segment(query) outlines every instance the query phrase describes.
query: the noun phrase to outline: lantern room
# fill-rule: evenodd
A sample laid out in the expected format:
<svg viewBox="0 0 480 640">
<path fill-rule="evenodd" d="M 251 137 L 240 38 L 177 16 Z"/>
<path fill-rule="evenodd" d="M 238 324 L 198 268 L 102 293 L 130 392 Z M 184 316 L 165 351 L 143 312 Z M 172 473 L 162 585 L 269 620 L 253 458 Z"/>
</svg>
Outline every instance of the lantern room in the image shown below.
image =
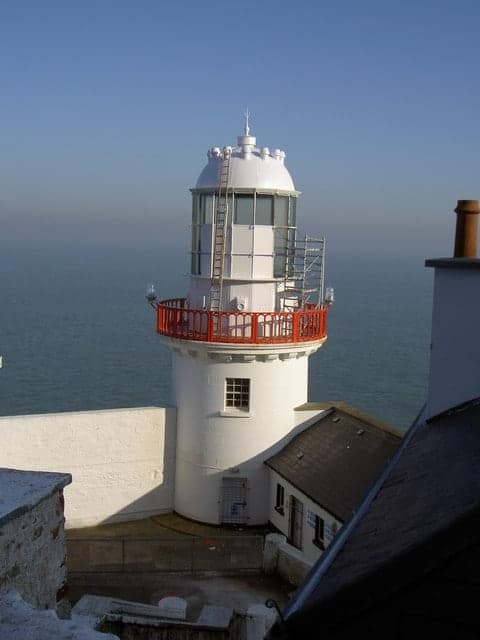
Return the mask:
<svg viewBox="0 0 480 640">
<path fill-rule="evenodd" d="M 214 147 L 208 150 L 208 161 L 192 191 L 191 268 L 189 302 L 192 306 L 205 308 L 208 303 L 212 272 L 212 254 L 215 250 L 215 221 L 220 198 L 219 179 L 223 164 L 228 163 L 228 191 L 225 195 L 225 225 L 222 270 L 222 299 L 219 306 L 225 310 L 248 310 L 252 311 L 283 310 L 282 296 L 285 280 L 293 271 L 297 201 L 300 192 L 296 190 L 291 176 L 285 165 L 285 152 L 279 149 L 260 148 L 256 146 L 256 138 L 250 134 L 247 116 L 244 135 L 237 137 L 237 147 Z"/>
</svg>

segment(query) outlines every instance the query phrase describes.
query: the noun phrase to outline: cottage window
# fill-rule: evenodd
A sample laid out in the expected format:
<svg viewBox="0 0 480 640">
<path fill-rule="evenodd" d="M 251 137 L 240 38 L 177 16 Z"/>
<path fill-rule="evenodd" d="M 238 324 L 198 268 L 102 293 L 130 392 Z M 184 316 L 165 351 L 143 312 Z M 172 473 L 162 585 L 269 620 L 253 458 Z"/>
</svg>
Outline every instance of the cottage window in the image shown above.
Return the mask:
<svg viewBox="0 0 480 640">
<path fill-rule="evenodd" d="M 314 538 L 312 542 L 318 547 L 323 550 L 325 547 L 324 535 L 325 525 L 324 520 L 319 516 L 315 514 L 315 529 Z"/>
<path fill-rule="evenodd" d="M 275 510 L 282 515 L 284 515 L 285 494 L 285 490 L 283 486 L 281 484 L 277 483 L 276 492 L 276 499 Z"/>
</svg>

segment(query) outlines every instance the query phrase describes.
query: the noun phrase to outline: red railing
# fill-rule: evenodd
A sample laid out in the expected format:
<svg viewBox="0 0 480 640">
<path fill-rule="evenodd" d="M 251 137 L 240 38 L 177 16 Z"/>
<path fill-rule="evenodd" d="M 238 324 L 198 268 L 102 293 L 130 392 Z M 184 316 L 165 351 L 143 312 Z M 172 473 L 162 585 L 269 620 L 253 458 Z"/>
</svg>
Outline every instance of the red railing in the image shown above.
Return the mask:
<svg viewBox="0 0 480 640">
<path fill-rule="evenodd" d="M 256 344 L 267 344 L 317 341 L 326 337 L 327 307 L 311 308 L 302 311 L 280 312 L 252 312 L 212 311 L 200 309 L 190 309 L 185 298 L 161 301 L 157 306 L 157 330 L 160 334 L 175 338 L 198 341 L 229 343 Z"/>
</svg>

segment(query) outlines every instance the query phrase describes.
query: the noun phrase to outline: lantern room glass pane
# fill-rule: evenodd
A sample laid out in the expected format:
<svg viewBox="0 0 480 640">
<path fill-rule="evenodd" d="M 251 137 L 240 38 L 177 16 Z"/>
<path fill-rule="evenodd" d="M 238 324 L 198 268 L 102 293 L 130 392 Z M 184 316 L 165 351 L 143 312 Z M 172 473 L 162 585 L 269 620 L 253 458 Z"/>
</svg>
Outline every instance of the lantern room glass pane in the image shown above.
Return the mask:
<svg viewBox="0 0 480 640">
<path fill-rule="evenodd" d="M 200 224 L 211 224 L 213 219 L 214 194 L 203 194 L 200 197 L 201 205 L 201 209 Z"/>
<path fill-rule="evenodd" d="M 234 223 L 241 225 L 252 225 L 253 223 L 254 200 L 253 195 L 239 194 L 235 194 L 235 208 Z"/>
<path fill-rule="evenodd" d="M 200 273 L 200 254 L 192 254 L 191 259 L 191 273 L 194 275 L 199 275 Z"/>
<path fill-rule="evenodd" d="M 192 252 L 200 252 L 200 239 L 201 235 L 200 232 L 200 228 L 198 225 L 194 225 L 193 227 L 192 225 Z"/>
<path fill-rule="evenodd" d="M 274 235 L 274 277 L 285 277 L 286 273 L 287 255 L 288 233 L 287 229 L 275 228 Z"/>
<path fill-rule="evenodd" d="M 199 224 L 200 216 L 200 196 L 197 194 L 193 194 L 192 199 L 192 224 L 194 225 Z"/>
<path fill-rule="evenodd" d="M 273 197 L 266 195 L 256 195 L 255 222 L 256 225 L 264 225 L 273 226 Z"/>
<path fill-rule="evenodd" d="M 288 223 L 289 200 L 288 196 L 275 196 L 275 226 L 287 227 Z"/>
<path fill-rule="evenodd" d="M 295 197 L 290 197 L 290 201 L 289 220 L 289 226 L 294 227 L 296 227 L 296 210 L 297 198 Z"/>
</svg>

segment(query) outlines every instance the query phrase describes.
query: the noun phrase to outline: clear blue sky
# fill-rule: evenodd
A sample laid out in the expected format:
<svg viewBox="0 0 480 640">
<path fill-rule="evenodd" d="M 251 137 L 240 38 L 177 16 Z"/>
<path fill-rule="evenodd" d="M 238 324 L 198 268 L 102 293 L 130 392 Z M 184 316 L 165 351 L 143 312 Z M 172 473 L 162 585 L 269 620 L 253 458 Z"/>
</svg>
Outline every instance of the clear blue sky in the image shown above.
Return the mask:
<svg viewBox="0 0 480 640">
<path fill-rule="evenodd" d="M 142 236 L 182 245 L 190 211 L 188 192 L 205 162 L 207 147 L 235 142 L 246 106 L 252 113 L 252 127 L 259 144 L 286 149 L 287 164 L 304 195 L 300 211 L 311 232 L 326 231 L 335 247 L 394 245 L 394 250 L 430 255 L 450 253 L 456 198 L 480 198 L 479 143 L 479 42 L 480 2 L 467 0 L 299 1 L 182 2 L 101 0 L 24 2 L 0 0 L 0 213 L 6 233 L 35 234 L 40 240 L 49 236 L 139 241 Z"/>
</svg>

